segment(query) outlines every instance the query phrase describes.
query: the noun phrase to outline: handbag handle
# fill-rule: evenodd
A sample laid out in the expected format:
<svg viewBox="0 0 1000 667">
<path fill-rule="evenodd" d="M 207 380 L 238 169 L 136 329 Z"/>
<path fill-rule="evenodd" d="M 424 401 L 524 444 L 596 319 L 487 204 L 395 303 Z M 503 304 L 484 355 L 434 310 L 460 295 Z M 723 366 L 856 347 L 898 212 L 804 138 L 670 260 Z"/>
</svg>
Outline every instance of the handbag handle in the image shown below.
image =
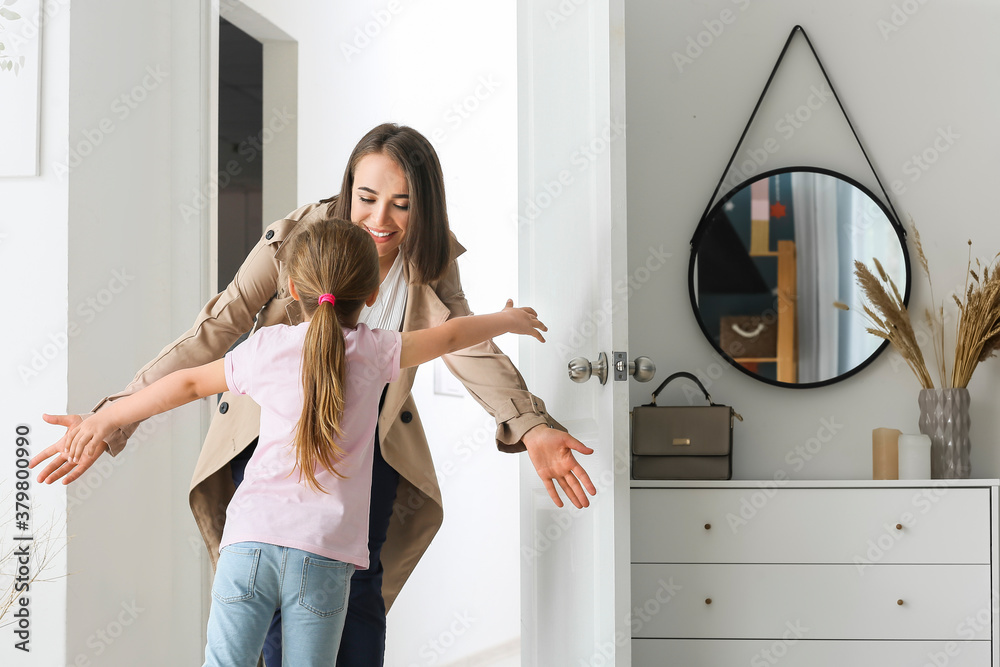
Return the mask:
<svg viewBox="0 0 1000 667">
<path fill-rule="evenodd" d="M 696 383 L 704 394 L 710 405 L 715 405 L 709 393 L 697 377 L 692 373 L 684 371 L 680 371 L 674 373 L 666 378 L 652 394 L 652 400 L 649 405 L 655 406 L 657 396 L 668 383 L 675 379 L 682 377 L 689 379 Z"/>
<path fill-rule="evenodd" d="M 732 324 L 731 327 L 733 331 L 742 337 L 749 339 L 755 337 L 764 331 L 766 327 L 763 323 L 758 323 L 756 328 L 752 331 L 747 331 L 743 329 L 737 324 Z"/>
</svg>

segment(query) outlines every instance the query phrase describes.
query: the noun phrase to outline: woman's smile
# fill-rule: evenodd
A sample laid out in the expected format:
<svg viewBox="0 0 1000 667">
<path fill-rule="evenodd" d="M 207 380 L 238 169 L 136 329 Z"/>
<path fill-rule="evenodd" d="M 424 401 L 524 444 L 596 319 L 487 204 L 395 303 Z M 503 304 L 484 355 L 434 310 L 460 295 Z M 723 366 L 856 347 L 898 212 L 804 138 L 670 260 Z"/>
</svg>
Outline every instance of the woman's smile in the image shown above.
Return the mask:
<svg viewBox="0 0 1000 667">
<path fill-rule="evenodd" d="M 376 243 L 382 243 L 387 242 L 388 239 L 398 232 L 394 230 L 380 230 L 374 229 L 366 225 L 363 225 L 373 238 Z"/>
<path fill-rule="evenodd" d="M 408 183 L 402 170 L 394 160 L 385 154 L 371 153 L 360 160 L 355 171 L 352 196 L 351 215 L 352 221 L 363 226 L 375 242 L 384 269 L 388 268 L 397 255 L 408 227 L 410 201 Z"/>
</svg>

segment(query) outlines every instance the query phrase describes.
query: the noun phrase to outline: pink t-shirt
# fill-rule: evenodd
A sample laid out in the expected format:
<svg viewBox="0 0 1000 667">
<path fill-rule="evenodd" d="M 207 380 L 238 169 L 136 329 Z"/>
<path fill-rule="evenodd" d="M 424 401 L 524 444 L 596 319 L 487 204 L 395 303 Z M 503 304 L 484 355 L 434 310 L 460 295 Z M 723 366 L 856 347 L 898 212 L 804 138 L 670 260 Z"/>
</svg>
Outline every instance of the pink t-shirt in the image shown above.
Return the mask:
<svg viewBox="0 0 1000 667">
<path fill-rule="evenodd" d="M 368 531 L 374 437 L 381 394 L 385 385 L 397 379 L 400 368 L 401 335 L 397 332 L 371 329 L 361 323 L 354 329 L 344 329 L 347 362 L 345 408 L 341 424 L 344 436 L 339 444 L 346 454 L 336 468 L 347 478 L 342 479 L 317 465 L 316 477 L 327 493 L 311 490 L 295 471 L 294 432 L 302 411 L 301 354 L 309 322 L 293 326 L 278 324 L 261 329 L 226 355 L 224 364 L 227 384 L 231 391 L 248 395 L 261 406 L 260 441 L 246 467 L 244 480 L 229 504 L 220 548 L 237 542 L 254 541 L 299 549 L 355 565 L 359 570 L 369 567 Z"/>
</svg>

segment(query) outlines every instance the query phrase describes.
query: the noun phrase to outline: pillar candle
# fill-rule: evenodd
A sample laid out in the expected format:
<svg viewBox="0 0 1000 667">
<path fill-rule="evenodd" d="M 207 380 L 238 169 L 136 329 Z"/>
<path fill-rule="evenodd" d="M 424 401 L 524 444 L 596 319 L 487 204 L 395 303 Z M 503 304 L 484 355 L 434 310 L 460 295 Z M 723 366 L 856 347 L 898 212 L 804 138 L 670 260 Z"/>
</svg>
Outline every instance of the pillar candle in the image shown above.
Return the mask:
<svg viewBox="0 0 1000 667">
<path fill-rule="evenodd" d="M 899 479 L 915 479 L 924 480 L 931 479 L 930 455 L 931 441 L 928 435 L 898 435 L 898 469 Z"/>
<path fill-rule="evenodd" d="M 872 433 L 872 440 L 873 465 L 872 480 L 891 480 L 899 479 L 899 466 L 898 439 L 901 433 L 898 429 L 884 428 L 875 428 Z"/>
</svg>

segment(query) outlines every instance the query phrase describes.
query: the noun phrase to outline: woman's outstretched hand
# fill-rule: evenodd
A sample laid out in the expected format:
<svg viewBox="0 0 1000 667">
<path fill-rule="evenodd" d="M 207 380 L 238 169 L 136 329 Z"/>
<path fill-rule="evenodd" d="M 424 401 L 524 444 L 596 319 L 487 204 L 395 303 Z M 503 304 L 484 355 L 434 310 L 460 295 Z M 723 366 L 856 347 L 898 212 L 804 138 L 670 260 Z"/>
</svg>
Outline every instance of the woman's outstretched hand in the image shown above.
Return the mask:
<svg viewBox="0 0 1000 667">
<path fill-rule="evenodd" d="M 594 450 L 584 445 L 568 433 L 541 424 L 527 431 L 522 438 L 537 473 L 544 483 L 553 502 L 559 507 L 563 507 L 563 503 L 553 483 L 558 483 L 569 500 L 577 508 L 588 507 L 590 503 L 584 489 L 591 495 L 596 495 L 596 489 L 584 468 L 574 459 L 573 450 L 585 455 L 592 454 Z"/>
<path fill-rule="evenodd" d="M 37 482 L 50 484 L 64 477 L 63 484 L 69 484 L 81 476 L 100 456 L 104 451 L 104 446 L 85 450 L 78 458 L 76 462 L 70 461 L 70 456 L 66 451 L 72 436 L 78 426 L 85 421 L 81 415 L 50 415 L 46 414 L 42 417 L 47 423 L 65 426 L 67 431 L 59 441 L 45 449 L 30 460 L 29 467 L 34 468 L 42 462 L 52 459 L 37 477 Z"/>
</svg>

